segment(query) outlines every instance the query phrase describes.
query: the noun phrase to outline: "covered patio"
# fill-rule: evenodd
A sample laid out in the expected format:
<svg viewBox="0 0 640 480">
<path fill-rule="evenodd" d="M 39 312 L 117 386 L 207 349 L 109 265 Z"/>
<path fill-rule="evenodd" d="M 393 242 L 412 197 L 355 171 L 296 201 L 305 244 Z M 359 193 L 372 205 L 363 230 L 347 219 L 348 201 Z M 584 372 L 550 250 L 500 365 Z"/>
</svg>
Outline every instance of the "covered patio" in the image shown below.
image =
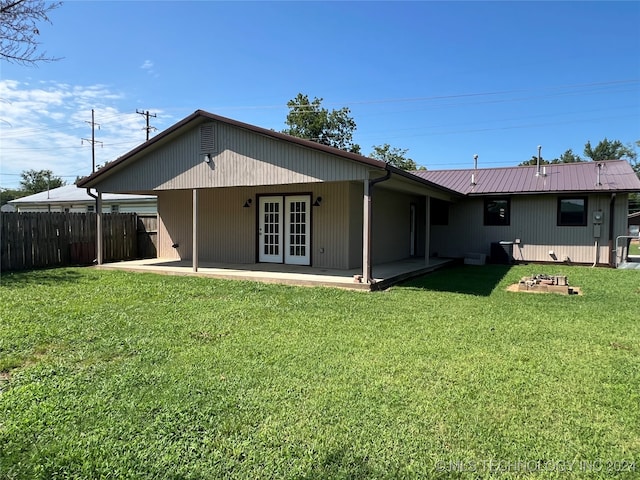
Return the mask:
<svg viewBox="0 0 640 480">
<path fill-rule="evenodd" d="M 206 277 L 224 279 L 253 281 L 304 286 L 323 286 L 368 291 L 382 290 L 400 282 L 428 273 L 451 264 L 455 260 L 440 258 L 430 258 L 427 265 L 424 258 L 413 258 L 373 266 L 372 270 L 374 281 L 367 283 L 357 278 L 362 276 L 362 268 L 346 270 L 336 269 L 328 269 L 306 266 L 262 263 L 252 264 L 232 264 L 208 262 L 200 262 L 198 270 L 194 273 L 191 260 L 175 260 L 147 259 L 104 264 L 94 267 L 99 269 L 120 270 L 135 272 Z"/>
</svg>

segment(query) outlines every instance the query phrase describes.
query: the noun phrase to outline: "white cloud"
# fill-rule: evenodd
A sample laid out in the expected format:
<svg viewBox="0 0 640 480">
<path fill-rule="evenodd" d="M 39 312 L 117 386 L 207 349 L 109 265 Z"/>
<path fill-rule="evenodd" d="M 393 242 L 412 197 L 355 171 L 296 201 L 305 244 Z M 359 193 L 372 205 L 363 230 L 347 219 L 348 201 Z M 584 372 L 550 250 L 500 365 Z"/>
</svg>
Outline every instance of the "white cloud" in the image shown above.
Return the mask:
<svg viewBox="0 0 640 480">
<path fill-rule="evenodd" d="M 154 67 L 154 63 L 150 60 L 145 60 L 141 66 L 139 67 L 143 70 L 147 71 L 148 74 L 155 78 L 158 78 L 159 76 Z"/>
<path fill-rule="evenodd" d="M 0 80 L 0 188 L 18 188 L 21 171 L 31 169 L 49 169 L 69 183 L 74 181 L 76 176 L 90 175 L 92 166 L 91 143 L 91 110 L 95 110 L 95 123 L 99 124 L 95 131 L 95 142 L 96 163 L 100 165 L 113 160 L 145 141 L 144 118 L 135 113 L 135 107 L 127 107 L 125 95 L 104 85 L 79 86 L 52 82 L 43 82 L 37 86 L 12 80 Z M 162 120 L 162 112 L 155 108 L 157 127 Z"/>
</svg>

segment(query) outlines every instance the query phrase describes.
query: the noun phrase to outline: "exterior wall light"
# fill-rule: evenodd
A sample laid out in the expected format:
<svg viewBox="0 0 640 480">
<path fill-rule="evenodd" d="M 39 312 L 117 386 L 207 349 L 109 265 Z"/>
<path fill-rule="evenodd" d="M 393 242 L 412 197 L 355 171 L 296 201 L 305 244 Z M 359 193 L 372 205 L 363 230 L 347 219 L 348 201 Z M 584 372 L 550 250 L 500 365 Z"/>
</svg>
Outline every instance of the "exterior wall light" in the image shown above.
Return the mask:
<svg viewBox="0 0 640 480">
<path fill-rule="evenodd" d="M 319 207 L 321 205 L 322 201 L 323 200 L 321 196 L 318 196 L 313 204 L 314 207 Z"/>
<path fill-rule="evenodd" d="M 243 208 L 249 208 L 252 204 L 252 199 L 250 198 L 246 200 L 243 206 Z"/>
</svg>

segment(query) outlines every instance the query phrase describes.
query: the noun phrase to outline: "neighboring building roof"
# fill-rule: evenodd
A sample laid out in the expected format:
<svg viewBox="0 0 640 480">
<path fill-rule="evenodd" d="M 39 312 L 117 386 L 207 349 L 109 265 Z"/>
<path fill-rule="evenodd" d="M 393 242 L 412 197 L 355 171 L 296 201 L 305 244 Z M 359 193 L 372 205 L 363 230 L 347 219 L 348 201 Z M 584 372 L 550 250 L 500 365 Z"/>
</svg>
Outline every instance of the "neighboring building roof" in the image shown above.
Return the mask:
<svg viewBox="0 0 640 480">
<path fill-rule="evenodd" d="M 79 188 L 75 185 L 67 185 L 28 196 L 12 200 L 9 203 L 13 205 L 53 203 L 59 204 L 66 203 L 86 203 L 90 204 L 95 202 L 95 199 L 88 194 L 85 188 Z M 103 202 L 149 202 L 157 200 L 155 195 L 149 195 L 117 194 L 105 193 L 102 196 Z"/>
<path fill-rule="evenodd" d="M 10 213 L 15 212 L 16 210 L 15 206 L 11 205 L 8 203 L 1 206 L 0 209 L 1 212 Z"/>
<path fill-rule="evenodd" d="M 623 160 L 611 160 L 600 162 L 583 162 L 545 165 L 540 167 L 540 175 L 536 176 L 537 166 L 508 167 L 498 168 L 454 170 L 418 171 L 412 173 L 434 183 L 462 194 L 471 196 L 476 195 L 511 194 L 590 192 L 627 192 L 640 191 L 640 181 L 629 163 Z"/>
</svg>

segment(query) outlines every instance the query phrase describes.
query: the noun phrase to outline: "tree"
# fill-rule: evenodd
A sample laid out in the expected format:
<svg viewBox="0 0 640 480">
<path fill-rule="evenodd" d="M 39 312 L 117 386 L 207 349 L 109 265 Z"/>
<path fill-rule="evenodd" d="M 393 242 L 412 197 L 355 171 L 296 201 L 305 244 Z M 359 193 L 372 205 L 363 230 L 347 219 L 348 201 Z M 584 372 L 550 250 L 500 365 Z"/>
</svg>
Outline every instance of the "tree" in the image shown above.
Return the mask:
<svg viewBox="0 0 640 480">
<path fill-rule="evenodd" d="M 10 201 L 25 196 L 25 194 L 22 190 L 10 189 L 0 189 L 0 205 L 4 205 Z"/>
<path fill-rule="evenodd" d="M 633 162 L 630 162 L 632 166 L 632 167 L 640 179 L 640 161 L 637 160 L 637 156 L 635 150 L 634 152 L 635 158 L 634 156 Z M 635 143 L 637 147 L 640 147 L 640 140 L 639 140 L 635 142 Z"/>
<path fill-rule="evenodd" d="M 336 110 L 329 111 L 321 106 L 322 98 L 314 98 L 311 102 L 306 94 L 299 93 L 295 98 L 286 103 L 289 110 L 285 123 L 289 127 L 281 132 L 325 145 L 337 148 L 354 153 L 360 153 L 360 146 L 353 142 L 353 134 L 356 129 L 356 123 L 350 115 L 350 110 L 346 107 Z"/>
<path fill-rule="evenodd" d="M 583 160 L 577 155 L 573 154 L 572 149 L 567 149 L 558 159 L 554 159 L 551 163 L 573 163 L 582 162 Z"/>
<path fill-rule="evenodd" d="M 619 159 L 636 160 L 637 155 L 633 148 L 622 144 L 619 140 L 609 141 L 605 136 L 604 140 L 600 141 L 596 147 L 593 149 L 589 141 L 585 144 L 584 155 L 594 161 L 599 161 Z"/>
<path fill-rule="evenodd" d="M 567 149 L 561 156 L 550 161 L 540 158 L 540 165 L 541 165 L 582 162 L 583 160 L 578 156 L 574 154 L 571 149 Z M 538 161 L 538 156 L 533 155 L 531 159 L 520 163 L 519 166 L 526 166 L 537 165 Z"/>
<path fill-rule="evenodd" d="M 400 169 L 408 171 L 422 169 L 424 169 L 424 167 L 419 168 L 415 161 L 406 157 L 407 149 L 403 149 L 392 147 L 386 143 L 380 146 L 372 146 L 373 150 L 368 157 L 383 161 Z"/>
<path fill-rule="evenodd" d="M 50 12 L 60 6 L 60 2 L 47 3 L 43 0 L 0 0 L 0 58 L 12 63 L 31 65 L 41 62 L 45 62 L 57 60 L 37 51 L 41 43 L 36 40 L 40 32 L 36 24 L 41 21 L 51 23 L 48 16 Z"/>
<path fill-rule="evenodd" d="M 54 176 L 51 170 L 28 170 L 21 173 L 22 180 L 20 181 L 21 189 L 28 195 L 37 193 L 51 189 L 60 187 L 65 185 L 65 182 L 59 177 Z"/>
<path fill-rule="evenodd" d="M 534 155 L 533 155 L 531 159 L 526 161 L 521 162 L 518 166 L 526 166 L 537 165 L 538 163 L 538 157 Z M 540 158 L 540 165 L 546 165 L 552 163 L 542 158 Z"/>
</svg>

